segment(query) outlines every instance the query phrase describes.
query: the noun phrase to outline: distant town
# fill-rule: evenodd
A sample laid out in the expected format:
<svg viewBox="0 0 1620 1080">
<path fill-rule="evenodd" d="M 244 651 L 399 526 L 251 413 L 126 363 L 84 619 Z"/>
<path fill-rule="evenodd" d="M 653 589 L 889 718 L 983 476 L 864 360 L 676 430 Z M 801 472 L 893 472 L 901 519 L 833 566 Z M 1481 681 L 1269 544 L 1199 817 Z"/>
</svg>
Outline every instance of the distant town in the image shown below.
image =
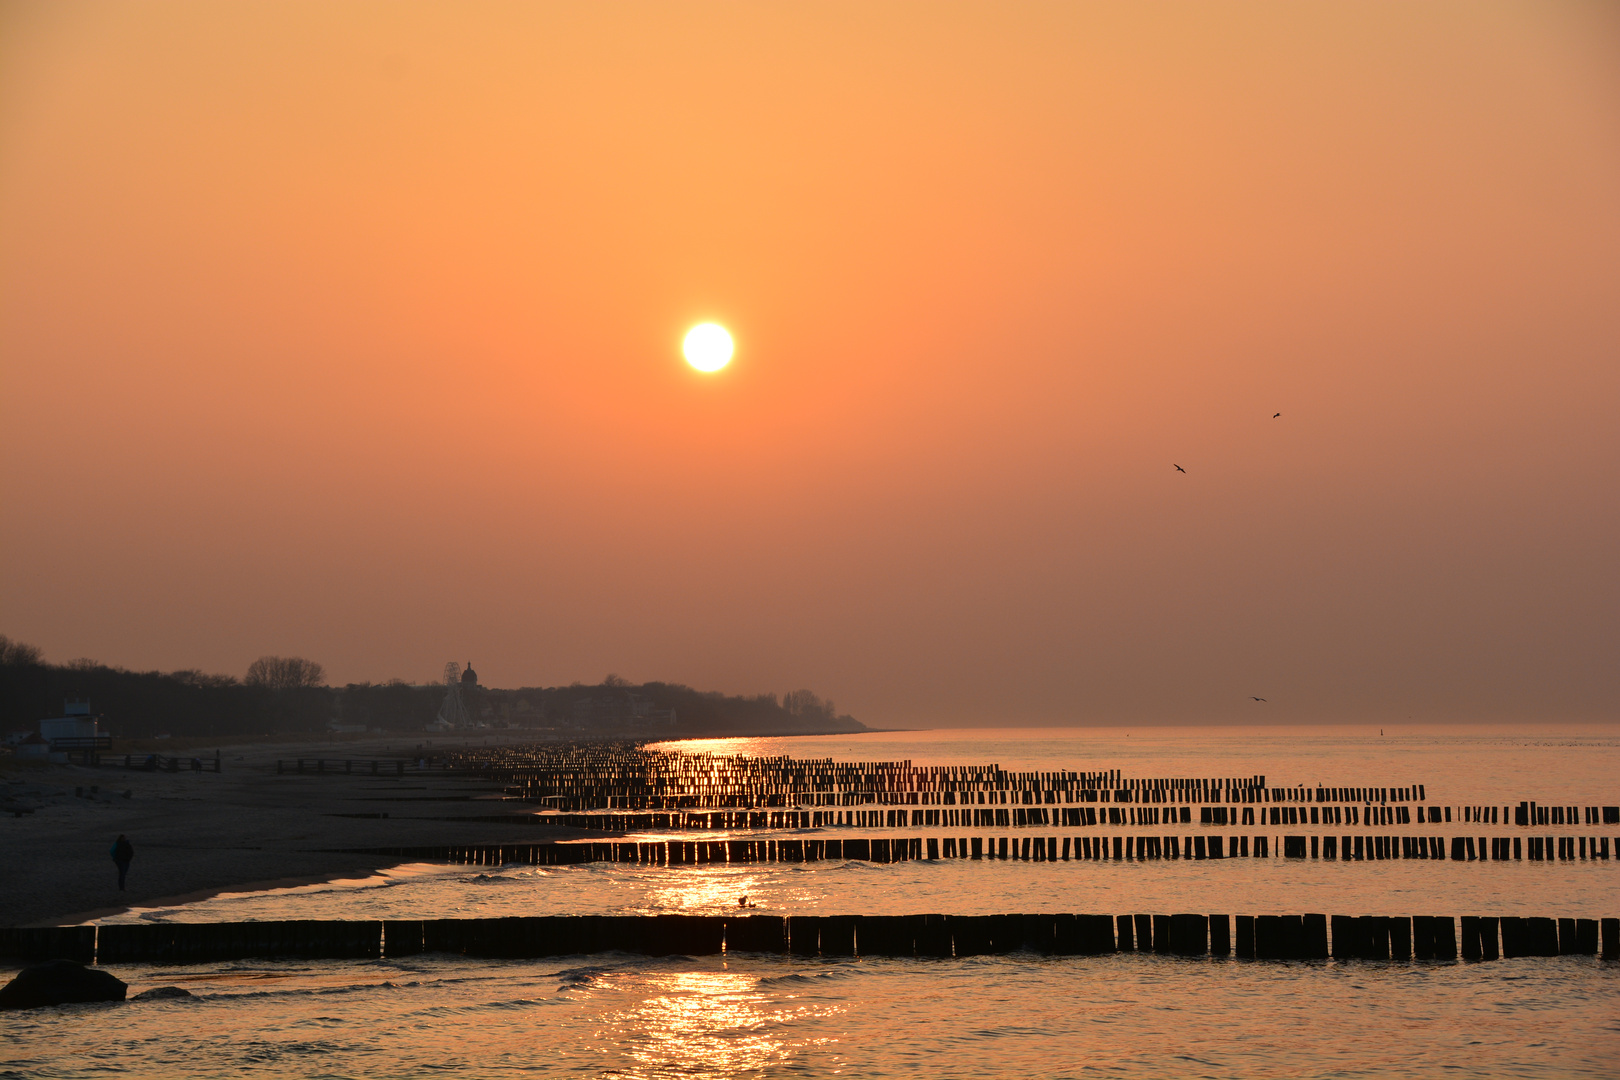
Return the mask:
<svg viewBox="0 0 1620 1080">
<path fill-rule="evenodd" d="M 105 747 L 109 738 L 252 737 L 287 734 L 436 733 L 487 731 L 529 731 L 549 737 L 671 738 L 722 735 L 778 735 L 861 731 L 865 726 L 810 690 L 732 696 L 667 682 L 632 683 L 613 674 L 594 684 L 504 689 L 483 686 L 471 661 L 446 663 L 442 679 L 433 683 L 383 682 L 327 686 L 321 664 L 301 658 L 267 656 L 255 661 L 241 678 L 195 671 L 136 672 L 84 660 L 49 664 L 38 648 L 0 636 L 0 734 L 15 753 L 58 753 Z"/>
</svg>

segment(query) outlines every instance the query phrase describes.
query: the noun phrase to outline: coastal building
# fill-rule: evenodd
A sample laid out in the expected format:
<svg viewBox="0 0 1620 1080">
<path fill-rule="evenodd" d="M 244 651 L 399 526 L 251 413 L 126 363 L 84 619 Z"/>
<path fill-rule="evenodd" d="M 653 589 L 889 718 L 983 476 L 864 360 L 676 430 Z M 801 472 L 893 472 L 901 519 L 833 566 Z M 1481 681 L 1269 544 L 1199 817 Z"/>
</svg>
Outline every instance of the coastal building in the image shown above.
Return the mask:
<svg viewBox="0 0 1620 1080">
<path fill-rule="evenodd" d="M 440 732 L 455 730 L 463 730 L 481 726 L 478 722 L 481 695 L 476 673 L 469 661 L 464 670 L 455 662 L 446 663 L 445 671 L 446 695 L 435 721 L 428 725 L 428 730 Z"/>
<path fill-rule="evenodd" d="M 67 762 L 71 753 L 82 753 L 91 758 L 98 752 L 110 746 L 111 736 L 103 724 L 104 718 L 92 712 L 89 701 L 65 701 L 63 715 L 39 720 L 39 731 L 24 738 L 17 744 L 17 753 L 24 757 L 40 757 L 57 762 Z"/>
<path fill-rule="evenodd" d="M 110 747 L 111 734 L 103 730 L 101 717 L 92 713 L 90 703 L 86 701 L 66 701 L 63 716 L 40 720 L 40 736 L 49 743 L 53 753 L 77 750 L 101 750 Z"/>
</svg>

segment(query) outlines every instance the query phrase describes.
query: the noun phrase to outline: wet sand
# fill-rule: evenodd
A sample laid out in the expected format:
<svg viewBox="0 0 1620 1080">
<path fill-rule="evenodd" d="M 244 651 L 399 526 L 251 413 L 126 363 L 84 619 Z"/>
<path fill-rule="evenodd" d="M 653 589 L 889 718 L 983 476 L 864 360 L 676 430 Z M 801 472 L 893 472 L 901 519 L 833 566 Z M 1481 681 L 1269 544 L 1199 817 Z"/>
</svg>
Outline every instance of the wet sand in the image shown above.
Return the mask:
<svg viewBox="0 0 1620 1080">
<path fill-rule="evenodd" d="M 492 784 L 438 771 L 408 772 L 403 778 L 336 774 L 276 774 L 277 758 L 390 759 L 415 755 L 409 735 L 363 743 L 242 746 L 225 749 L 222 772 L 151 773 L 120 768 L 0 764 L 0 793 L 39 808 L 26 815 L 0 815 L 0 926 L 59 925 L 115 913 L 132 906 L 157 906 L 194 900 L 227 891 L 248 891 L 365 875 L 401 860 L 350 854 L 331 849 L 437 844 L 522 842 L 578 836 L 579 831 L 522 823 L 464 819 L 496 815 L 527 816 L 529 806 L 499 800 L 500 790 Z M 136 847 L 126 889 L 120 892 L 109 848 L 122 832 Z M 386 813 L 388 818 L 342 816 Z M 451 746 L 436 740 L 434 753 Z"/>
</svg>

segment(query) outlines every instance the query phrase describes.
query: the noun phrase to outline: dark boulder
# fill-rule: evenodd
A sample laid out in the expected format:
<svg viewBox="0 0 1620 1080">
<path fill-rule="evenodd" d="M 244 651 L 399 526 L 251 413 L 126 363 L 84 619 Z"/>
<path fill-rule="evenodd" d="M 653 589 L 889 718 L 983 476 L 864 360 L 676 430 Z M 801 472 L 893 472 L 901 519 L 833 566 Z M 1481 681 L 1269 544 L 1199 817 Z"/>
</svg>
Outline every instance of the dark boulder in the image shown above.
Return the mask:
<svg viewBox="0 0 1620 1080">
<path fill-rule="evenodd" d="M 9 983 L 0 989 L 0 1009 L 22 1009 L 70 1003 L 114 1001 L 124 1001 L 128 985 L 106 971 L 90 968 L 70 960 L 53 960 L 25 968 Z"/>
<path fill-rule="evenodd" d="M 148 1000 L 178 998 L 189 998 L 193 996 L 190 991 L 178 986 L 161 986 L 146 990 L 133 996 L 130 1000 Z"/>
</svg>

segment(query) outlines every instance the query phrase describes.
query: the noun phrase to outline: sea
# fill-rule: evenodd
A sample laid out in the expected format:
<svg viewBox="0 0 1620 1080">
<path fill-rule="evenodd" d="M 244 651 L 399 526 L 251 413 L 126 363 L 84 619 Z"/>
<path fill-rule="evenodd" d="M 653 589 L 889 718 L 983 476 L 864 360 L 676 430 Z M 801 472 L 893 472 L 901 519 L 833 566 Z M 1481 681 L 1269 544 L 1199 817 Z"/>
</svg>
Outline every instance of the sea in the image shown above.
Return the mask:
<svg viewBox="0 0 1620 1080">
<path fill-rule="evenodd" d="M 654 958 L 615 954 L 507 961 L 434 954 L 373 961 L 264 961 L 111 968 L 132 990 L 181 985 L 192 997 L 0 1014 L 0 1077 L 717 1077 L 1620 1077 L 1620 963 L 1579 956 L 1469 961 L 1271 961 L 1126 953 L 1096 957 L 1012 955 L 917 959 L 727 955 Z M 409 862 L 370 876 L 128 911 L 100 922 L 500 917 L 506 915 L 728 913 L 747 903 L 759 914 L 1174 913 L 1620 917 L 1620 858 L 1581 861 L 1330 861 L 1299 859 L 864 862 L 463 867 Z M 1125 777 L 1266 777 L 1267 787 L 1424 787 L 1425 804 L 1452 808 L 1453 823 L 1371 829 L 1299 826 L 1221 830 L 1251 833 L 1605 837 L 1620 856 L 1620 825 L 1581 824 L 1530 829 L 1500 824 L 1500 807 L 1620 805 L 1620 725 L 964 729 L 661 743 L 688 752 L 941 765 L 994 763 L 1009 771 L 1120 770 Z M 780 831 L 769 836 L 1197 832 L 1197 824 L 1160 829 L 849 829 Z M 1465 807 L 1498 806 L 1499 824 L 1462 823 Z"/>
</svg>

